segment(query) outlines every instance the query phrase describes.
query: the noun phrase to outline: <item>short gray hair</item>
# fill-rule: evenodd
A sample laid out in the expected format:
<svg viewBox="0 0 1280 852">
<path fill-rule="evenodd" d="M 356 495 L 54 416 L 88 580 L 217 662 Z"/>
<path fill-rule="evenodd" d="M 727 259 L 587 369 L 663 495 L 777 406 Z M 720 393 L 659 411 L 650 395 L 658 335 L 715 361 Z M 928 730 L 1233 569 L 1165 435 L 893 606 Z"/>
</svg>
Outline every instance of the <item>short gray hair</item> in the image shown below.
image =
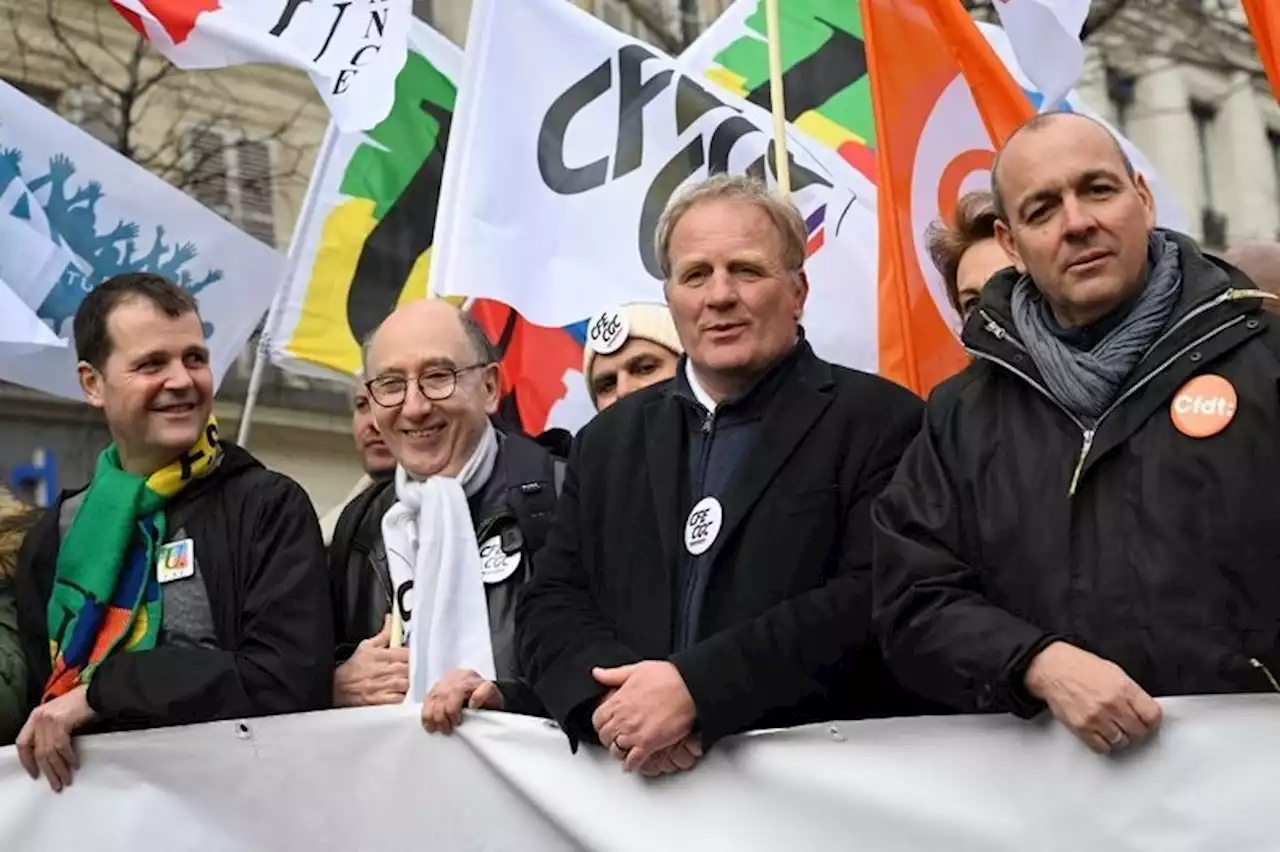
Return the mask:
<svg viewBox="0 0 1280 852">
<path fill-rule="evenodd" d="M 806 255 L 808 236 L 804 220 L 795 206 L 788 198 L 770 189 L 759 179 L 745 175 L 733 175 L 722 173 L 687 188 L 673 197 L 664 211 L 655 230 L 655 250 L 664 279 L 670 280 L 672 271 L 669 254 L 671 237 L 680 219 L 694 207 L 705 202 L 722 200 L 740 202 L 752 205 L 763 211 L 775 226 L 782 244 L 782 261 L 787 271 L 797 272 L 802 269 Z"/>
<path fill-rule="evenodd" d="M 459 310 L 459 317 L 463 330 L 478 364 L 498 363 L 501 359 L 499 353 L 475 317 L 469 311 Z M 369 357 L 372 343 L 383 323 L 379 323 L 378 327 L 365 336 L 361 344 L 361 371 L 358 376 L 367 378 L 369 370 Z"/>
</svg>

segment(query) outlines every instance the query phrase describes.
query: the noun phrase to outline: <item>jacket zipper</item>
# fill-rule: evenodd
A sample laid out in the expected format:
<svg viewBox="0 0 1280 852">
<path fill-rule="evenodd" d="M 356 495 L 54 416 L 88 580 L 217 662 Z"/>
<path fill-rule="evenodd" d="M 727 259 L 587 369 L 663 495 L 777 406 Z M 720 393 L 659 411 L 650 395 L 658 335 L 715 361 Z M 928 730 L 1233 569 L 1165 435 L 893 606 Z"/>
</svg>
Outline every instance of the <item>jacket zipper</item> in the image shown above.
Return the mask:
<svg viewBox="0 0 1280 852">
<path fill-rule="evenodd" d="M 691 644 L 690 626 L 694 593 L 697 585 L 697 575 L 696 568 L 699 557 L 693 556 L 686 551 L 685 557 L 691 560 L 689 572 L 685 584 L 681 614 L 679 651 Z M 713 411 L 706 414 L 700 428 L 703 436 L 703 440 L 697 472 L 697 478 L 693 490 L 695 504 L 704 497 L 703 491 L 705 486 L 706 470 L 711 451 L 711 445 L 714 438 L 716 413 Z"/>
<path fill-rule="evenodd" d="M 1048 390 L 1021 371 L 999 358 L 970 349 L 969 353 L 998 364 L 1026 381 L 1057 405 L 1082 431 L 1082 446 L 1069 485 L 1068 496 L 1074 496 L 1097 431 L 1102 422 L 1126 400 L 1160 374 L 1187 352 L 1245 320 L 1242 315 L 1220 325 L 1176 352 L 1118 397 L 1095 421 L 1092 427 L 1087 427 L 1051 395 Z M 1149 348 L 1153 350 L 1193 319 L 1226 302 L 1248 298 L 1272 297 L 1257 290 L 1236 290 L 1232 289 L 1194 308 L 1163 333 Z M 985 329 L 999 340 L 1007 340 L 1025 351 L 1024 347 L 984 311 L 980 314 L 986 321 Z"/>
</svg>

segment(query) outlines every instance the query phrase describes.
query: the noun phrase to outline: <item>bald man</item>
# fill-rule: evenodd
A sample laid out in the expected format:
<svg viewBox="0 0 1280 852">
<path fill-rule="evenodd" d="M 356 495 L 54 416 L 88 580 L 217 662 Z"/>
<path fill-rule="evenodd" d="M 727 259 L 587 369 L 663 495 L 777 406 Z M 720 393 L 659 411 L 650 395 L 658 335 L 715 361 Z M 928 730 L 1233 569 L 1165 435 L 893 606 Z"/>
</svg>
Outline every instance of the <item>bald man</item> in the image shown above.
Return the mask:
<svg viewBox="0 0 1280 852">
<path fill-rule="evenodd" d="M 1224 259 L 1242 272 L 1261 289 L 1277 298 L 1263 299 L 1263 309 L 1280 316 L 1280 243 L 1265 241 L 1251 241 L 1234 246 L 1225 253 Z"/>
<path fill-rule="evenodd" d="M 355 527 L 353 536 L 336 535 L 330 556 L 337 640 L 334 698 L 337 707 L 398 703 L 411 691 L 415 699 L 426 693 L 422 720 L 429 729 L 447 731 L 460 722 L 463 706 L 536 713 L 536 699 L 518 683 L 513 642 L 515 598 L 530 576 L 554 509 L 559 465 L 542 447 L 519 435 L 498 432 L 490 421 L 499 403 L 498 364 L 490 343 L 475 320 L 442 300 L 422 300 L 399 309 L 385 320 L 365 346 L 364 375 L 376 425 L 397 465 L 393 480 L 375 485 L 345 510 L 338 529 Z"/>
<path fill-rule="evenodd" d="M 1280 671 L 1280 506 L 1272 486 L 1280 474 L 1280 325 L 1262 309 L 1255 286 L 1236 269 L 1205 255 L 1188 236 L 1156 227 L 1153 196 L 1107 129 L 1082 115 L 1050 113 L 1031 120 L 1008 140 L 993 169 L 997 239 L 1016 267 L 992 277 L 962 335 L 976 362 L 931 394 L 922 431 L 873 509 L 875 623 L 887 661 L 907 686 L 963 712 L 1011 712 L 1028 718 L 1047 710 L 1091 749 L 1112 755 L 1148 737 L 1162 722 L 1159 696 L 1272 691 L 1271 672 Z"/>
</svg>

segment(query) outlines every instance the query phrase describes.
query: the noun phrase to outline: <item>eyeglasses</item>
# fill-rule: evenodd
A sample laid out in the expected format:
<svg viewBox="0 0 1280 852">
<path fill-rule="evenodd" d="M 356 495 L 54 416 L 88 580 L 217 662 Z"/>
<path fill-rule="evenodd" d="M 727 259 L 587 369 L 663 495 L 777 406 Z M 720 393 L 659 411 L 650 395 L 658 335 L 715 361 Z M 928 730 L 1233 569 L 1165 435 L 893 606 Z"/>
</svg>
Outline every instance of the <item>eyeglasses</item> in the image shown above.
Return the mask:
<svg viewBox="0 0 1280 852">
<path fill-rule="evenodd" d="M 416 381 L 419 392 L 429 401 L 438 402 L 450 398 L 456 391 L 459 376 L 463 373 L 489 366 L 489 361 L 455 369 L 443 368 L 433 368 L 414 377 L 391 375 L 380 376 L 364 384 L 372 400 L 380 406 L 388 408 L 400 406 L 407 400 L 409 381 Z"/>
</svg>

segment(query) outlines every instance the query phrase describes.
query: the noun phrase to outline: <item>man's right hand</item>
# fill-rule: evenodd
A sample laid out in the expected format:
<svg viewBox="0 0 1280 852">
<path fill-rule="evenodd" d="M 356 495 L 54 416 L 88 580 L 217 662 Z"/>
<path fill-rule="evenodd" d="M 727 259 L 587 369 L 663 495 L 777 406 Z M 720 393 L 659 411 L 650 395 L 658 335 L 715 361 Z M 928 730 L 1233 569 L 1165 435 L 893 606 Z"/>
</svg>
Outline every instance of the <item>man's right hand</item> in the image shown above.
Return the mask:
<svg viewBox="0 0 1280 852">
<path fill-rule="evenodd" d="M 1120 751 L 1142 740 L 1157 728 L 1162 718 L 1161 706 L 1118 666 L 1109 661 L 1060 640 L 1049 645 L 1032 660 L 1025 677 L 1025 684 L 1029 692 L 1046 703 L 1054 716 L 1091 748 L 1101 754 Z"/>
<path fill-rule="evenodd" d="M 409 650 L 405 648 L 390 648 L 391 617 L 387 616 L 382 629 L 377 635 L 361 642 L 349 659 L 336 668 L 333 679 L 334 703 L 335 707 L 348 707 L 395 704 L 403 701 L 409 689 Z"/>
</svg>

